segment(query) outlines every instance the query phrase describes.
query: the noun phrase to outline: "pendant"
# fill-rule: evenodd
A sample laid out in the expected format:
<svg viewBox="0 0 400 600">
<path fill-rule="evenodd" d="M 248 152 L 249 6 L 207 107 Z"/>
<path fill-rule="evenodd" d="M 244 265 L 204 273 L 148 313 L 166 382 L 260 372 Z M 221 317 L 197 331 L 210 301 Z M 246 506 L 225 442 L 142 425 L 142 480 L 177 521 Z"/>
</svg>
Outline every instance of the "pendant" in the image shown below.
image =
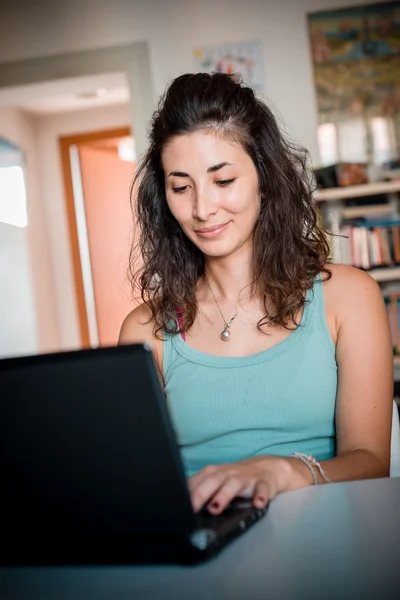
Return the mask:
<svg viewBox="0 0 400 600">
<path fill-rule="evenodd" d="M 225 324 L 225 328 L 223 332 L 221 334 L 221 336 L 220 336 L 223 341 L 228 341 L 231 335 L 229 329 L 234 318 L 233 318 Z"/>
<path fill-rule="evenodd" d="M 228 341 L 230 337 L 230 333 L 227 328 L 221 333 L 221 336 L 220 336 L 223 341 Z"/>
</svg>

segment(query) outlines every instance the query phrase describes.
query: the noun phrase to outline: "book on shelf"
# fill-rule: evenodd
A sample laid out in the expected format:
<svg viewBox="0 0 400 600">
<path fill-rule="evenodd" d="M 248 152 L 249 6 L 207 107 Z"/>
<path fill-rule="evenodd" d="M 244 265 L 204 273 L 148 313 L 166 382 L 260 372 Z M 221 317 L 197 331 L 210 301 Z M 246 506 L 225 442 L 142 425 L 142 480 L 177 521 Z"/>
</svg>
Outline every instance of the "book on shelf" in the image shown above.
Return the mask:
<svg viewBox="0 0 400 600">
<path fill-rule="evenodd" d="M 353 220 L 343 221 L 339 232 L 338 257 L 337 255 L 338 262 L 349 264 L 362 269 L 367 270 L 378 267 L 391 267 L 396 265 L 400 265 L 400 218 L 394 219 L 360 220 Z"/>
<path fill-rule="evenodd" d="M 388 194 L 375 194 L 377 195 L 364 196 L 360 196 L 352 198 L 348 198 L 346 201 L 346 207 L 364 207 L 368 210 L 371 205 L 380 207 L 384 209 L 386 206 L 390 206 L 390 199 Z"/>
<path fill-rule="evenodd" d="M 400 285 L 395 292 L 390 292 L 390 290 L 383 291 L 384 299 L 388 317 L 390 328 L 393 351 L 394 355 L 400 356 Z"/>
</svg>

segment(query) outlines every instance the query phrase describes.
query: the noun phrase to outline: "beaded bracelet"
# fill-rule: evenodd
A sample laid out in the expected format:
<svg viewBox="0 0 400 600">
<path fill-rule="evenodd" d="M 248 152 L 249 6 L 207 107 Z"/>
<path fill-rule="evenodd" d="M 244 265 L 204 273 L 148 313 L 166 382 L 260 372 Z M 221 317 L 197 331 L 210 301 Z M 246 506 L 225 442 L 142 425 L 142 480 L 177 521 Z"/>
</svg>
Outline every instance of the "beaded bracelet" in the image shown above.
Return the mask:
<svg viewBox="0 0 400 600">
<path fill-rule="evenodd" d="M 320 464 L 313 456 L 295 452 L 292 456 L 302 461 L 309 469 L 312 474 L 313 480 L 313 484 L 316 485 L 318 484 L 318 479 L 314 467 L 317 467 L 320 473 L 323 480 L 327 483 L 333 483 L 326 475 L 323 468 Z"/>
</svg>

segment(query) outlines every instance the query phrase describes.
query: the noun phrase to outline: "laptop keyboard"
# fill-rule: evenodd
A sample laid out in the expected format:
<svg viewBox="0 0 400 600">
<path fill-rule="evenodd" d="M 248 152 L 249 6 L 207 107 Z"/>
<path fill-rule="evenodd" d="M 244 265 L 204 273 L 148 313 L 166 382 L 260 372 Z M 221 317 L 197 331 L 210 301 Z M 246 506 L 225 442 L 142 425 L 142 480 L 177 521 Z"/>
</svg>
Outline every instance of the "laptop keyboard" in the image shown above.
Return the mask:
<svg viewBox="0 0 400 600">
<path fill-rule="evenodd" d="M 196 529 L 190 536 L 192 546 L 201 551 L 207 551 L 211 548 L 215 549 L 228 541 L 245 530 L 251 525 L 257 521 L 265 514 L 267 509 L 256 509 L 252 504 L 251 500 L 236 499 L 219 515 L 213 515 L 204 508 L 196 517 Z"/>
<path fill-rule="evenodd" d="M 234 520 L 236 520 L 249 514 L 249 512 L 254 512 L 256 515 L 256 509 L 252 506 L 252 502 L 248 500 L 243 500 L 237 499 L 232 502 L 220 515 L 213 515 L 204 507 L 196 516 L 197 529 L 211 529 L 217 532 L 221 527 Z"/>
</svg>

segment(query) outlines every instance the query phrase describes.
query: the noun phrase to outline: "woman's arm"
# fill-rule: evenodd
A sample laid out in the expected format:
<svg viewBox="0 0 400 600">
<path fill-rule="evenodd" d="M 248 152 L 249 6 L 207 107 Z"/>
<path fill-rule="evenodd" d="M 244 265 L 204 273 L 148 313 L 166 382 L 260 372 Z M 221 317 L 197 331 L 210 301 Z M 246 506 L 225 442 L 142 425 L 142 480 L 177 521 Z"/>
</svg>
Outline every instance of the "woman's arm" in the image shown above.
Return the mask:
<svg viewBox="0 0 400 600">
<path fill-rule="evenodd" d="M 336 413 L 337 447 L 337 455 L 334 459 L 320 462 L 330 480 L 341 481 L 389 476 L 390 456 L 390 441 L 393 395 L 393 356 L 389 325 L 386 310 L 381 291 L 377 283 L 367 274 L 351 267 L 335 266 L 332 280 L 326 284 L 326 299 L 335 309 L 337 324 L 337 335 L 336 352 L 338 367 L 338 387 Z M 311 473 L 305 473 L 302 465 L 301 470 L 309 480 Z M 293 463 L 298 472 L 299 465 Z"/>
</svg>

